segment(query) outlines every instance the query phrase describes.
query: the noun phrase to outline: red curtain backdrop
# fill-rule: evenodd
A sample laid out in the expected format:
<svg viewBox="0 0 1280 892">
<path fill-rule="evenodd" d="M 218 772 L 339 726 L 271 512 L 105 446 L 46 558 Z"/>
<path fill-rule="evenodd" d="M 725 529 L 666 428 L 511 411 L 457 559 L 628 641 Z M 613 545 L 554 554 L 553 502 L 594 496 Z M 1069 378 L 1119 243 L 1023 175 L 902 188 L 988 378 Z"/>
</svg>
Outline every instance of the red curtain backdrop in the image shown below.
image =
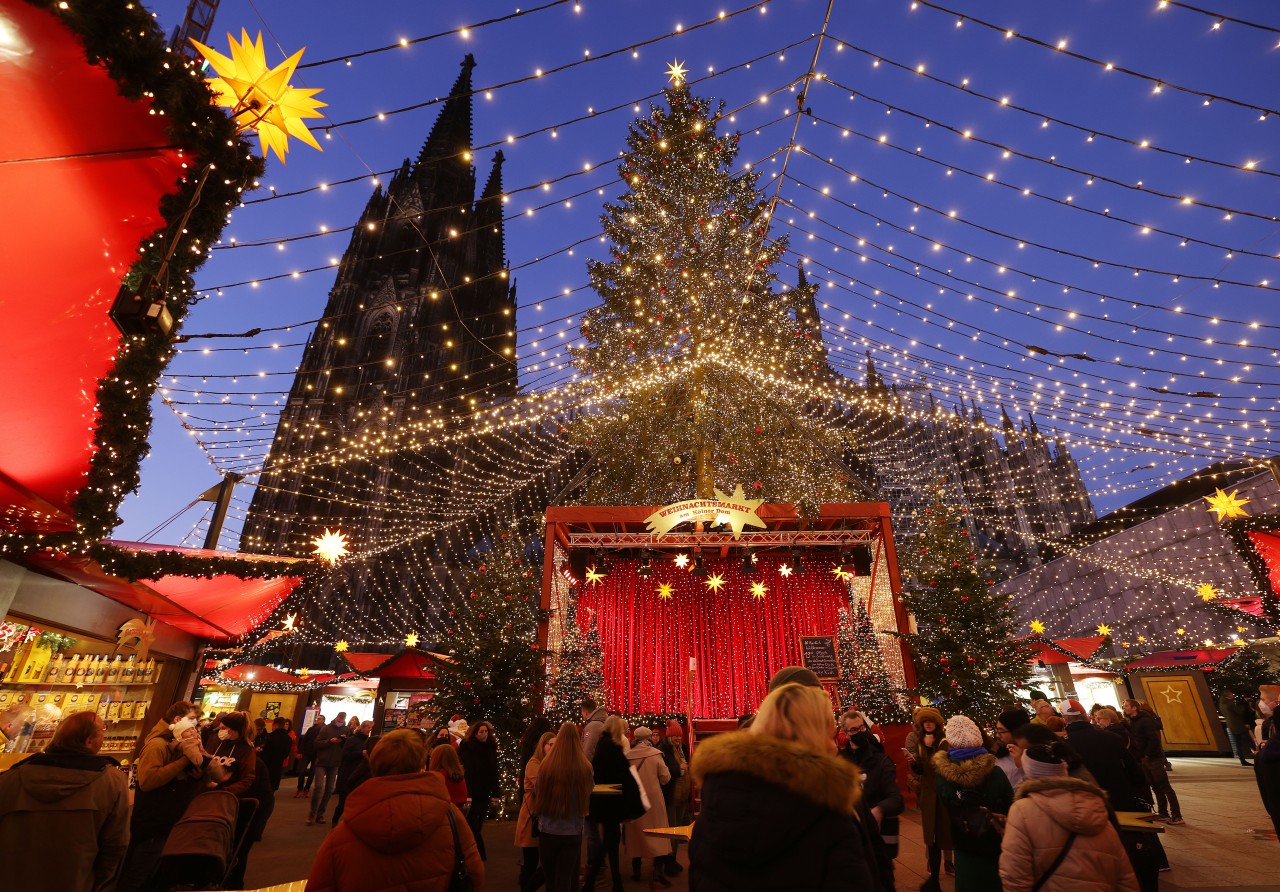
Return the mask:
<svg viewBox="0 0 1280 892">
<path fill-rule="evenodd" d="M 1280 595 L 1280 534 L 1262 531 L 1251 531 L 1247 534 L 1255 550 L 1263 559 L 1267 567 L 1271 587 L 1274 592 Z"/>
<path fill-rule="evenodd" d="M 586 635 L 590 610 L 601 635 L 608 709 L 628 714 L 688 712 L 690 692 L 694 717 L 725 718 L 753 712 L 766 693 L 769 677 L 780 667 L 799 663 L 799 636 L 836 633 L 838 609 L 849 604 L 845 586 L 831 574 L 829 562 L 806 561 L 805 573 L 784 578 L 777 570 L 782 559 L 760 557 L 756 573 L 743 574 L 741 557 L 705 561 L 709 575 L 722 574 L 726 584 L 717 592 L 706 587 L 707 578 L 677 567 L 670 558 L 654 559 L 652 576 L 638 576 L 636 560 L 611 559 L 602 583 L 582 583 L 577 588 L 579 621 Z M 752 583 L 762 582 L 768 590 L 763 600 L 752 597 Z M 661 600 L 657 592 L 661 583 L 672 585 L 672 599 Z M 689 658 L 696 658 L 696 670 L 691 693 L 688 684 Z"/>
</svg>

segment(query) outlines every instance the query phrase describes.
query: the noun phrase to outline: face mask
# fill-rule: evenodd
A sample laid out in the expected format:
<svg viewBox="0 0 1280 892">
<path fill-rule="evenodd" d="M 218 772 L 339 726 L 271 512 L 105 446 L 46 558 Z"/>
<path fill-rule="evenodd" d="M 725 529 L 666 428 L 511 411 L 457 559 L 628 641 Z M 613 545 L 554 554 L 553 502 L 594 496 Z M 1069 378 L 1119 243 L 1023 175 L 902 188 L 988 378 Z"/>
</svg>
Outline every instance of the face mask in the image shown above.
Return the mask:
<svg viewBox="0 0 1280 892">
<path fill-rule="evenodd" d="M 1273 711 L 1272 707 L 1264 701 L 1259 701 L 1258 707 L 1260 713 L 1264 716 L 1268 717 L 1272 715 Z"/>
<path fill-rule="evenodd" d="M 224 741 L 229 739 L 231 732 L 227 729 L 224 728 L 219 730 L 217 735 L 220 741 Z"/>
<path fill-rule="evenodd" d="M 192 729 L 196 726 L 195 720 L 188 717 L 183 717 L 169 727 L 175 736 L 179 736 Z"/>
<path fill-rule="evenodd" d="M 855 746 L 860 749 L 870 746 L 871 740 L 869 733 L 865 730 L 863 730 L 849 735 L 850 742 Z"/>
</svg>

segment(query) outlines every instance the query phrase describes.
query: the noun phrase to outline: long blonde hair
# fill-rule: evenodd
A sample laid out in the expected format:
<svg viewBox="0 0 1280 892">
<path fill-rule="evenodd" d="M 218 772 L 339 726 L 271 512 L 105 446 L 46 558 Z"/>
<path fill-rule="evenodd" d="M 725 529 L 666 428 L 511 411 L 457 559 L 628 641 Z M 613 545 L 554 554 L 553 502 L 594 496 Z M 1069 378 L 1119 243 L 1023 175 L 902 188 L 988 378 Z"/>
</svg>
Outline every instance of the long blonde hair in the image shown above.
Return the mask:
<svg viewBox="0 0 1280 892">
<path fill-rule="evenodd" d="M 834 712 L 827 694 L 820 688 L 797 684 L 786 684 L 771 692 L 761 704 L 750 730 L 752 734 L 765 735 L 796 742 L 815 752 L 832 753 L 835 730 Z"/>
<path fill-rule="evenodd" d="M 604 723 L 603 731 L 609 734 L 614 743 L 622 749 L 624 753 L 630 749 L 630 744 L 627 737 L 628 724 L 620 715 L 609 715 Z"/>
<path fill-rule="evenodd" d="M 539 815 L 555 818 L 573 818 L 587 815 L 593 781 L 592 765 L 585 756 L 576 726 L 566 721 L 559 729 L 554 747 L 540 762 L 536 782 L 536 808 Z"/>
</svg>

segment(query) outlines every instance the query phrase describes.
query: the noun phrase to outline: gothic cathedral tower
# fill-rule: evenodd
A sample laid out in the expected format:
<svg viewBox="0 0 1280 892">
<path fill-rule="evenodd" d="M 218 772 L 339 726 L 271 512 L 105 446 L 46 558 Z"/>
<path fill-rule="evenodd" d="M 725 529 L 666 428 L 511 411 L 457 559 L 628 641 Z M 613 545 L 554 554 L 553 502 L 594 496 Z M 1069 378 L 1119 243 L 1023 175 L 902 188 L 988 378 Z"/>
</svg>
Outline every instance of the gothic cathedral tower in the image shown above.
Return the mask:
<svg viewBox="0 0 1280 892">
<path fill-rule="evenodd" d="M 322 319 L 307 344 L 246 520 L 241 545 L 245 551 L 306 556 L 310 540 L 324 528 L 342 528 L 358 549 L 377 546 L 400 535 L 407 501 L 426 496 L 411 494 L 415 470 L 436 434 L 463 426 L 475 408 L 516 392 L 515 287 L 508 279 L 504 244 L 501 151 L 497 152 L 480 198 L 475 200 L 476 174 L 472 161 L 472 56 L 467 54 L 457 79 L 415 163 L 407 158 L 385 189 L 377 185 L 352 233 Z"/>
</svg>

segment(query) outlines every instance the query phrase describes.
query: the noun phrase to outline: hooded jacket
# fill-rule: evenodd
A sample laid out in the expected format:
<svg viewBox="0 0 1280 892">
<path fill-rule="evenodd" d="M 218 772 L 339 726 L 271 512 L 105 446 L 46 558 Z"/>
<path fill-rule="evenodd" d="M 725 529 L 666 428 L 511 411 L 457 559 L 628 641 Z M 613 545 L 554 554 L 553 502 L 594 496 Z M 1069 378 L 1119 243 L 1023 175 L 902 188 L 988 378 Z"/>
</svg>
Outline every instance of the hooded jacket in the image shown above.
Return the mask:
<svg viewBox="0 0 1280 892">
<path fill-rule="evenodd" d="M 913 728 L 905 740 L 904 749 L 915 758 L 909 760 L 908 768 L 916 782 L 915 793 L 916 803 L 920 810 L 923 835 L 926 846 L 937 845 L 948 850 L 952 848 L 951 835 L 948 821 L 938 802 L 935 777 L 932 761 L 933 755 L 941 748 L 945 748 L 943 739 L 944 721 L 940 712 L 930 707 L 920 707 L 915 710 L 912 717 Z M 927 721 L 934 721 L 936 728 L 933 747 L 926 747 L 923 742 L 924 734 L 923 724 Z"/>
<path fill-rule="evenodd" d="M 449 802 L 442 777 L 434 771 L 373 777 L 348 794 L 342 821 L 329 833 L 317 854 L 306 883 L 307 892 L 323 892 L 358 889 L 364 892 L 447 892 L 455 860 L 454 836 L 447 816 L 451 810 L 473 892 L 478 892 L 484 887 L 484 865 L 464 816 Z"/>
<path fill-rule="evenodd" d="M 85 754 L 48 752 L 31 757 L 0 776 L 0 852 L 11 853 L 4 866 L 5 888 L 64 890 L 68 892 L 87 892 L 114 879 L 129 844 L 128 780 L 113 759 Z"/>
<path fill-rule="evenodd" d="M 174 824 L 180 819 L 192 798 L 205 789 L 204 780 L 206 772 L 197 768 L 188 760 L 179 747 L 167 723 L 161 720 L 150 730 L 136 764 L 137 788 L 135 793 L 131 823 L 131 834 L 135 841 L 167 837 Z M 211 761 L 205 757 L 206 766 Z"/>
<path fill-rule="evenodd" d="M 1068 853 L 1041 888 L 1041 892 L 1138 892 L 1139 886 L 1127 854 L 1111 821 L 1105 793 L 1093 784 L 1067 777 L 1032 779 L 1021 785 L 1009 813 L 998 867 L 1005 892 L 1028 892 L 1056 860 L 1072 834 L 1077 834 Z"/>
<path fill-rule="evenodd" d="M 869 810 L 879 807 L 881 814 L 879 831 L 890 858 L 896 858 L 899 851 L 899 816 L 904 810 L 904 800 L 897 782 L 896 767 L 885 753 L 881 744 L 867 731 L 855 736 L 859 746 L 840 752 L 841 756 L 855 765 L 861 773 L 861 783 L 864 803 Z"/>
<path fill-rule="evenodd" d="M 607 710 L 602 707 L 596 709 L 586 721 L 583 730 L 583 748 L 584 754 L 588 760 L 593 759 L 596 747 L 604 728 L 604 723 L 608 716 Z"/>
<path fill-rule="evenodd" d="M 952 821 L 952 840 L 955 850 L 955 892 L 991 892 L 1000 888 L 998 873 L 998 855 L 1000 848 L 1000 836 L 990 834 L 975 839 L 960 832 L 956 826 L 972 805 L 979 805 L 991 813 L 1006 814 L 1013 800 L 1013 791 L 1004 772 L 997 767 L 995 756 L 987 753 L 956 761 L 949 752 L 937 752 L 933 758 L 939 800 Z"/>
<path fill-rule="evenodd" d="M 701 788 L 701 810 L 691 837 L 689 879 L 692 892 L 826 892 L 830 890 L 878 890 L 881 885 L 873 878 L 872 857 L 855 821 L 855 810 L 861 794 L 857 768 L 831 754 L 816 753 L 790 741 L 738 731 L 718 735 L 698 744 L 691 763 L 692 780 Z"/>
</svg>

